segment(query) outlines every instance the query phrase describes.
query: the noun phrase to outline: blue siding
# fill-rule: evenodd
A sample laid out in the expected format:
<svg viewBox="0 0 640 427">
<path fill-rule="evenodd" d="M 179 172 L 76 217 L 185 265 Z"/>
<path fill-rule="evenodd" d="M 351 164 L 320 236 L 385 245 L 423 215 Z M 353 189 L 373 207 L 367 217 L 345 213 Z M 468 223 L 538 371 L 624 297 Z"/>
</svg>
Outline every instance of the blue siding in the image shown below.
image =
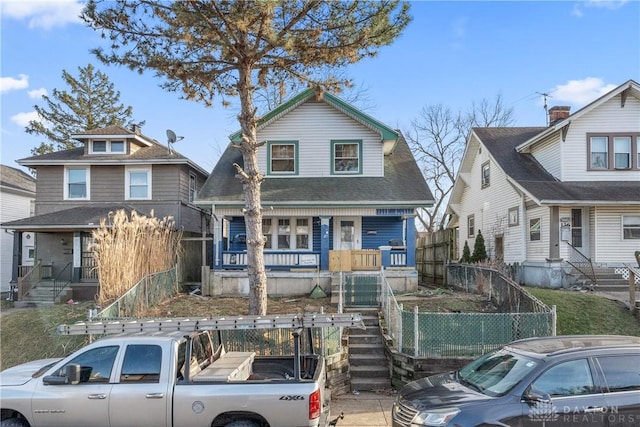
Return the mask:
<svg viewBox="0 0 640 427">
<path fill-rule="evenodd" d="M 403 221 L 402 217 L 362 217 L 362 249 L 376 249 L 380 246 L 389 245 L 389 241 L 396 239 L 402 240 L 403 234 Z M 368 231 L 377 233 L 375 234 L 367 234 Z"/>
</svg>

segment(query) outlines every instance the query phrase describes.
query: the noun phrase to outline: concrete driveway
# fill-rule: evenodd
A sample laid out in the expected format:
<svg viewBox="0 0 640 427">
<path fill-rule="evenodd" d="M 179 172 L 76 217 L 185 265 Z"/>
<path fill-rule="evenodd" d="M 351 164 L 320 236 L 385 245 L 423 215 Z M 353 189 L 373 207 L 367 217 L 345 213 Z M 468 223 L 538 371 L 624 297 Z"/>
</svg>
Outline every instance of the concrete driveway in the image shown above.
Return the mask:
<svg viewBox="0 0 640 427">
<path fill-rule="evenodd" d="M 336 427 L 345 426 L 370 427 L 384 427 L 392 425 L 391 414 L 392 405 L 396 394 L 392 391 L 385 391 L 381 392 L 361 392 L 358 394 L 346 394 L 333 397 L 331 403 L 331 420 L 335 419 L 343 412 L 344 418 L 337 421 Z"/>
</svg>

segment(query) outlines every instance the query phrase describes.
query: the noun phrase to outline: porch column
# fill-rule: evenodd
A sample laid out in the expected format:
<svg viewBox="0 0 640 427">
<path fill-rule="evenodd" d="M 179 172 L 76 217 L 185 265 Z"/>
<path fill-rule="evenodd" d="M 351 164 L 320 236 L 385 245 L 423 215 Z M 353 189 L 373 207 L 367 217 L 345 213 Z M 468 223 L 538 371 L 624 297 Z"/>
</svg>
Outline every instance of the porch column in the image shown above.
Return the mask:
<svg viewBox="0 0 640 427">
<path fill-rule="evenodd" d="M 550 227 L 549 250 L 549 255 L 546 261 L 552 262 L 556 262 L 561 261 L 559 243 L 560 245 L 560 227 L 559 206 L 552 206 L 550 209 Z"/>
<path fill-rule="evenodd" d="M 412 215 L 407 215 L 403 217 L 405 222 L 406 238 L 406 265 L 409 267 L 415 267 L 416 263 L 416 233 L 415 220 L 416 214 Z"/>
<path fill-rule="evenodd" d="M 222 232 L 224 219 L 214 215 L 212 217 L 214 225 L 213 234 L 213 268 L 216 270 L 220 270 L 222 267 L 223 260 L 222 260 L 223 242 L 223 237 Z"/>
<path fill-rule="evenodd" d="M 320 259 L 320 270 L 325 270 L 325 271 L 329 269 L 329 256 L 330 240 L 329 225 L 331 218 L 330 216 L 321 216 L 320 219 L 321 224 Z"/>
<path fill-rule="evenodd" d="M 74 232 L 73 236 L 72 263 L 72 283 L 79 283 L 81 278 L 82 268 L 82 238 L 81 240 L 82 232 Z"/>
</svg>

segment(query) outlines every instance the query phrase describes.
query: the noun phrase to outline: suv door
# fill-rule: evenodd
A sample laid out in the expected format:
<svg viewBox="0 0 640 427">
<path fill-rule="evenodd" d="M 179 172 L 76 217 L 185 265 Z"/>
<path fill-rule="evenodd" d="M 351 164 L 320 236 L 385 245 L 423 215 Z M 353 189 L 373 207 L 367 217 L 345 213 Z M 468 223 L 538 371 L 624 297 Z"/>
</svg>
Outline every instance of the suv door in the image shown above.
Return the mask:
<svg viewBox="0 0 640 427">
<path fill-rule="evenodd" d="M 524 415 L 523 426 L 539 427 L 543 425 L 549 427 L 574 426 L 604 427 L 606 423 L 606 404 L 604 396 L 600 388 L 595 381 L 588 358 L 583 358 L 558 363 L 540 374 L 532 383 L 525 394 L 550 397 L 549 401 L 529 402 L 529 413 Z"/>
<path fill-rule="evenodd" d="M 640 354 L 620 354 L 622 355 L 601 356 L 597 357 L 596 360 L 603 374 L 606 388 L 605 393 L 607 408 L 607 421 L 609 426 L 614 427 L 637 427 L 640 423 Z"/>
<path fill-rule="evenodd" d="M 104 346 L 90 349 L 80 354 L 52 374 L 58 377 L 64 377 L 67 365 L 76 364 L 81 366 L 81 376 L 79 384 L 45 385 L 42 377 L 32 398 L 33 417 L 36 425 L 52 427 L 109 427 L 109 401 L 111 389 L 110 379 L 119 346 Z"/>
</svg>

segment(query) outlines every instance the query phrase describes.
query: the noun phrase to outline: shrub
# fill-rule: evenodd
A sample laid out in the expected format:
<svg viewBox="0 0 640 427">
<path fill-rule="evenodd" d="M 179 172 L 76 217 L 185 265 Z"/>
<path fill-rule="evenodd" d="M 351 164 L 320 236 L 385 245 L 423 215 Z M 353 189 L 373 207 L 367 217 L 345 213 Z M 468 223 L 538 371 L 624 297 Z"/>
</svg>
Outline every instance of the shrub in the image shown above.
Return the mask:
<svg viewBox="0 0 640 427">
<path fill-rule="evenodd" d="M 487 259 L 487 255 L 483 235 L 479 229 L 475 240 L 473 253 L 470 260 L 474 263 L 485 261 Z"/>
</svg>

